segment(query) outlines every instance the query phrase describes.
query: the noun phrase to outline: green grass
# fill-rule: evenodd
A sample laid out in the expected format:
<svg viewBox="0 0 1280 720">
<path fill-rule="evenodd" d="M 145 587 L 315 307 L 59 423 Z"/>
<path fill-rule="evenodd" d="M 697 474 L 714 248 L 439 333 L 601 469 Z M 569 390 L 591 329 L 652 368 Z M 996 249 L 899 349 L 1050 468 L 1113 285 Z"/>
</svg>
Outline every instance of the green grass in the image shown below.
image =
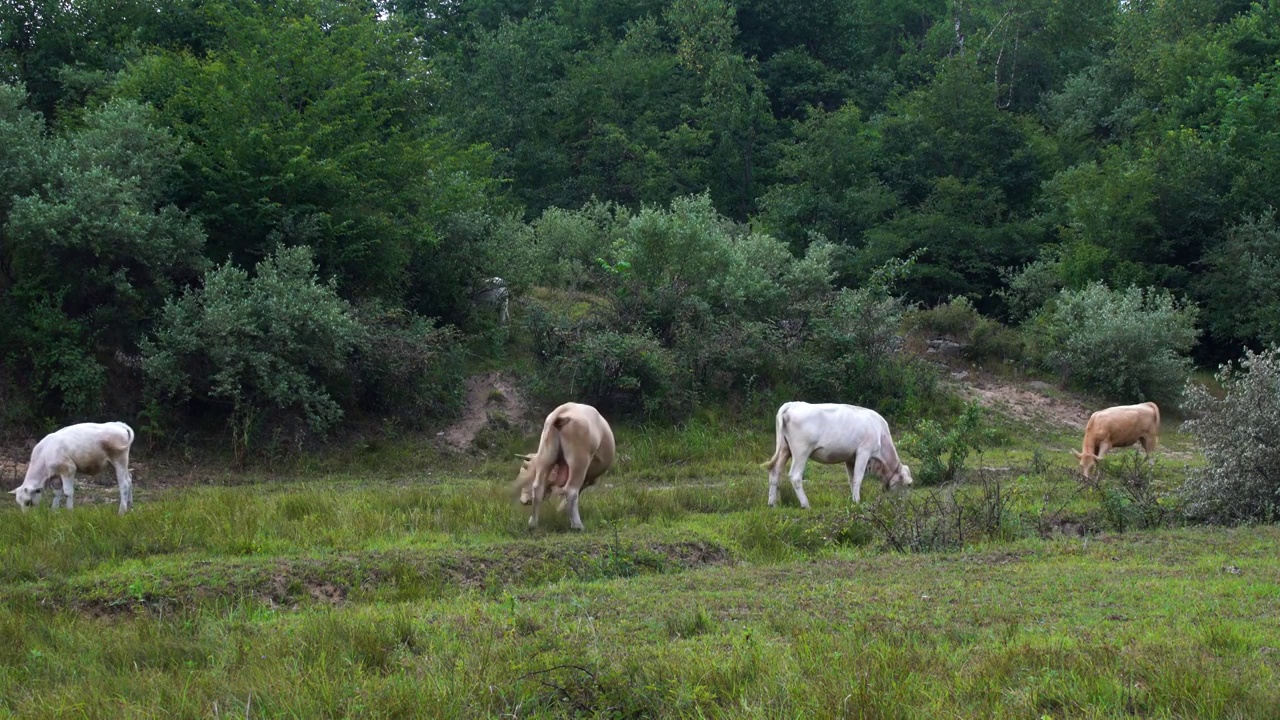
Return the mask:
<svg viewBox="0 0 1280 720">
<path fill-rule="evenodd" d="M 864 507 L 851 509 L 843 467 L 810 466 L 805 483 L 814 511 L 800 511 L 784 479 L 782 508 L 767 509 L 765 473 L 756 466 L 773 450 L 770 427 L 737 429 L 706 420 L 675 428 L 619 428 L 620 466 L 582 496 L 586 533 L 574 534 L 550 503 L 537 533 L 524 528 L 528 511 L 511 497 L 515 458 L 448 459 L 394 444 L 318 459 L 287 477 L 248 476 L 236 484 L 140 491 L 136 511 L 119 518 L 110 504 L 86 504 L 72 513 L 0 511 L 0 717 L 1139 717 L 1273 717 L 1280 702 L 1280 531 L 1273 527 L 1221 529 L 1178 527 L 1119 533 L 1100 492 L 1080 488 L 1068 471 L 1073 458 L 1018 439 L 983 453 L 966 486 L 883 498 L 873 478 L 864 483 Z M 891 552 L 872 515 L 931 497 L 980 504 L 984 485 L 1000 479 L 1006 512 L 994 532 L 972 535 L 948 552 Z M 1154 481 L 1175 485 L 1186 463 L 1165 456 Z M 1082 523 L 1083 538 L 1042 533 L 1063 517 Z M 1106 461 L 1113 475 L 1132 471 L 1122 455 Z M 1175 434 L 1164 446 L 1185 447 Z"/>
</svg>

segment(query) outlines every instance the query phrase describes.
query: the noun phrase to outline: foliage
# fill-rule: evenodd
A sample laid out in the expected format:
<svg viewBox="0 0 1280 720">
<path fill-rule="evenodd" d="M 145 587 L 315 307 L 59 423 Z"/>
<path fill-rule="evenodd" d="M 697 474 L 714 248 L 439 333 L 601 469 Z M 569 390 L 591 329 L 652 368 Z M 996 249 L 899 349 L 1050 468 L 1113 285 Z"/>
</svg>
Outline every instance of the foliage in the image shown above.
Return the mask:
<svg viewBox="0 0 1280 720">
<path fill-rule="evenodd" d="M 565 388 L 574 396 L 599 406 L 603 410 L 679 413 L 684 406 L 679 394 L 687 385 L 681 377 L 681 370 L 672 352 L 662 346 L 651 333 L 625 333 L 606 331 L 587 335 L 568 347 L 567 355 L 557 358 L 557 379 L 566 383 L 559 392 L 562 396 Z"/>
<path fill-rule="evenodd" d="M 1205 466 L 1191 471 L 1182 490 L 1190 517 L 1215 523 L 1272 522 L 1280 517 L 1280 349 L 1273 347 L 1257 353 L 1248 350 L 1238 365 L 1224 365 L 1216 377 L 1225 394 L 1217 398 L 1205 387 L 1194 383 L 1188 386 L 1186 406 L 1192 418 L 1184 425 L 1205 450 Z"/>
<path fill-rule="evenodd" d="M 976 492 L 960 493 L 944 488 L 923 489 L 909 494 L 882 496 L 867 504 L 860 513 L 878 533 L 887 547 L 898 552 L 932 552 L 963 548 L 968 544 L 1005 538 L 1010 531 L 1006 525 L 1012 512 L 1013 495 L 1000 478 L 983 477 L 976 485 Z"/>
<path fill-rule="evenodd" d="M 777 0 L 519 0 L 347 2 L 336 0 L 174 0 L 163 14 L 142 0 L 27 1 L 0 5 L 0 340 L 29 419 L 136 413 L 142 394 L 136 345 L 156 324 L 158 310 L 216 264 L 250 269 L 280 245 L 310 247 L 321 275 L 337 279 L 341 296 L 486 336 L 495 358 L 509 337 L 478 312 L 472 299 L 483 277 L 506 278 L 518 319 L 522 292 L 589 292 L 610 309 L 590 330 L 654 338 L 680 368 L 678 394 L 691 403 L 754 400 L 773 392 L 812 392 L 920 408 L 928 373 L 898 360 L 847 359 L 850 304 L 872 309 L 882 296 L 838 299 L 828 293 L 863 290 L 884 265 L 912 255 L 917 261 L 890 296 L 932 308 L 963 296 L 978 314 L 967 349 L 975 360 L 1018 360 L 1023 338 L 991 320 L 1046 328 L 1060 292 L 1083 293 L 1097 280 L 1114 288 L 1157 287 L 1201 306 L 1195 320 L 1212 341 L 1174 352 L 1215 364 L 1273 340 L 1271 179 L 1279 175 L 1280 13 L 1272 4 L 1199 0 L 1161 3 L 832 0 L 788 4 Z M 1173 371 L 1161 360 L 1160 379 L 1126 380 L 1106 393 L 1168 395 Z"/>
<path fill-rule="evenodd" d="M 986 443 L 986 433 L 983 427 L 980 406 L 971 404 L 946 428 L 932 419 L 921 420 L 914 431 L 904 436 L 901 442 L 904 450 L 922 461 L 913 470 L 913 475 L 917 483 L 923 486 L 945 484 L 957 479 L 964 470 L 969 454 L 976 452 L 980 453 Z"/>
<path fill-rule="evenodd" d="M 1005 311 L 1012 322 L 1019 323 L 1030 319 L 1063 289 L 1062 270 L 1061 264 L 1052 250 L 1047 250 L 1041 258 L 1016 268 L 1002 268 L 1000 273 L 1003 287 L 995 292 L 1003 302 Z"/>
<path fill-rule="evenodd" d="M 187 205 L 204 217 L 212 255 L 246 265 L 270 251 L 277 242 L 311 245 L 322 272 L 339 278 L 345 295 L 413 302 L 405 293 L 414 260 L 441 241 L 449 215 L 483 208 L 488 185 L 486 152 L 462 145 L 433 127 L 430 109 L 434 99 L 434 76 L 421 58 L 413 38 L 399 23 L 379 21 L 372 7 L 315 0 L 299 0 L 279 6 L 214 1 L 200 10 L 226 29 L 220 42 L 200 55 L 177 50 L 151 54 L 129 66 L 118 91 L 154 105 L 179 136 L 190 141 L 181 191 Z M 436 315 L 454 308 L 418 307 L 412 308 Z M 442 277 L 439 282 L 469 283 L 472 278 Z"/>
<path fill-rule="evenodd" d="M 197 414 L 211 413 L 227 421 L 240 462 L 265 433 L 285 429 L 304 434 L 295 421 L 303 421 L 308 432 L 320 435 L 333 428 L 344 416 L 334 391 L 344 380 L 351 354 L 364 335 L 348 304 L 337 296 L 335 285 L 318 281 L 310 249 L 303 247 L 280 249 L 257 265 L 253 276 L 229 263 L 208 272 L 201 288 L 188 291 L 166 304 L 154 336 L 143 343 L 144 369 L 153 399 L 174 410 L 190 409 Z"/>
<path fill-rule="evenodd" d="M 396 418 L 409 428 L 422 428 L 432 421 L 455 414 L 461 406 L 465 387 L 465 360 L 458 332 L 452 326 L 438 327 L 433 321 L 402 309 L 390 308 L 371 302 L 356 305 L 352 311 L 353 320 L 361 329 L 360 343 L 355 347 L 350 366 L 356 377 L 356 399 L 352 404 L 373 415 Z"/>
<path fill-rule="evenodd" d="M 1274 210 L 1270 209 L 1260 216 L 1251 216 L 1229 229 L 1222 244 L 1210 252 L 1206 258 L 1207 270 L 1199 280 L 1200 295 L 1205 299 L 1208 330 L 1214 338 L 1240 338 L 1263 346 L 1280 342 L 1280 226 L 1277 222 Z"/>
<path fill-rule="evenodd" d="M 1024 353 L 1024 343 L 1021 333 L 981 315 L 966 297 L 961 296 L 929 309 L 916 311 L 907 316 L 904 322 L 909 327 L 922 329 L 935 336 L 947 337 L 962 345 L 962 352 L 967 358 L 980 362 L 1021 360 Z"/>
<path fill-rule="evenodd" d="M 1101 466 L 1096 479 L 1084 481 L 1097 498 L 1104 519 L 1110 527 L 1121 533 L 1129 529 L 1148 529 L 1162 527 L 1171 523 L 1180 511 L 1180 499 L 1166 485 L 1146 457 L 1132 451 Z"/>
<path fill-rule="evenodd" d="M 8 361 L 19 368 L 29 381 L 35 402 L 47 412 L 83 417 L 102 411 L 107 398 L 107 371 L 118 367 L 118 354 L 132 354 L 165 298 L 195 277 L 206 264 L 203 254 L 204 234 L 195 220 L 170 204 L 170 185 L 178 169 L 180 144 L 167 129 L 155 125 L 151 112 L 133 102 L 115 100 L 86 114 L 80 127 L 61 136 L 45 136 L 40 117 L 22 108 L 20 90 L 0 85 L 0 141 L 5 169 L 0 171 L 0 221 L 3 225 L 3 243 L 0 247 L 0 308 L 0 341 L 5 347 Z"/>
<path fill-rule="evenodd" d="M 1044 364 L 1077 386 L 1101 393 L 1110 398 L 1134 402 L 1152 400 L 1162 404 L 1177 404 L 1191 366 L 1188 355 L 1199 332 L 1195 329 L 1196 309 L 1178 302 L 1166 293 L 1133 287 L 1122 291 L 1112 290 L 1100 283 L 1092 283 L 1080 291 L 1063 290 L 1037 317 L 1034 324 Z"/>
</svg>

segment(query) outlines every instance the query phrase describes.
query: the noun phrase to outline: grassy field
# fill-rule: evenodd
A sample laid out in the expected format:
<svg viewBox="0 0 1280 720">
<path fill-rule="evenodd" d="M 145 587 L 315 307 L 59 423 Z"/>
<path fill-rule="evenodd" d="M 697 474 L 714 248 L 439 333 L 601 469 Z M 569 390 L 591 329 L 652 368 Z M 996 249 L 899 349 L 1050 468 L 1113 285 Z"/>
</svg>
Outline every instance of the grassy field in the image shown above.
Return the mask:
<svg viewBox="0 0 1280 720">
<path fill-rule="evenodd" d="M 976 458 L 965 485 L 882 497 L 874 480 L 864 485 L 864 505 L 852 508 L 843 469 L 811 465 L 805 485 L 815 510 L 800 511 L 784 481 L 782 508 L 768 510 L 762 462 L 772 448 L 768 432 L 695 423 L 666 430 L 619 429 L 620 467 L 582 496 L 586 533 L 572 535 L 553 505 L 544 509 L 544 528 L 530 534 L 509 489 L 515 460 L 450 460 L 402 447 L 369 447 L 315 459 L 282 475 L 239 477 L 231 484 L 139 489 L 136 511 L 118 518 L 112 505 L 87 503 L 71 514 L 0 509 L 0 717 L 1070 717 L 1277 717 L 1280 697 L 1280 528 L 1117 530 L 1142 526 L 1141 500 L 1079 486 L 1066 470 L 1070 434 L 1011 441 Z M 1150 482 L 1173 484 L 1195 456 L 1174 432 Z M 1119 456 L 1108 461 L 1118 484 L 1141 467 Z M 926 552 L 895 552 L 905 537 L 939 549 Z M 518 445 L 498 437 L 490 456 L 500 458 Z M 112 489 L 87 487 L 85 499 L 111 499 Z"/>
</svg>

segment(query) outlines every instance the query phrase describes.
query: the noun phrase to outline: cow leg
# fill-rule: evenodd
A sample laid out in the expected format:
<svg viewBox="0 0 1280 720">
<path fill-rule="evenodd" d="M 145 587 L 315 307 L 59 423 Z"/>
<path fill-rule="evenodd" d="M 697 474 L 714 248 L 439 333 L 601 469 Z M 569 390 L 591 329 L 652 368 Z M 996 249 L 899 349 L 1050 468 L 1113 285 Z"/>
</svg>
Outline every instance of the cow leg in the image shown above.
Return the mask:
<svg viewBox="0 0 1280 720">
<path fill-rule="evenodd" d="M 539 511 L 544 492 L 545 485 L 548 479 L 546 471 L 540 466 L 535 468 L 535 475 L 531 489 L 532 505 L 531 514 L 528 523 L 529 529 L 535 529 L 538 525 L 538 521 Z"/>
<path fill-rule="evenodd" d="M 584 484 L 587 470 L 590 463 L 590 457 L 569 466 L 569 479 L 564 492 L 564 500 L 568 505 L 570 516 L 570 528 L 576 530 L 583 530 L 584 526 L 580 518 L 579 507 L 580 492 Z"/>
<path fill-rule="evenodd" d="M 790 481 L 802 508 L 809 509 L 810 506 L 802 486 L 803 474 L 808 458 L 807 454 L 800 454 L 798 455 L 793 455 L 790 471 Z"/>
<path fill-rule="evenodd" d="M 132 479 L 127 466 L 127 455 L 124 459 L 117 460 L 112 463 L 115 471 L 119 490 L 119 514 L 123 515 L 126 512 L 132 507 Z"/>
<path fill-rule="evenodd" d="M 777 454 L 777 462 L 770 468 L 769 480 L 768 506 L 772 507 L 776 506 L 778 495 L 778 489 L 779 479 L 786 462 L 790 456 L 790 451 L 789 446 L 784 445 Z"/>
<path fill-rule="evenodd" d="M 65 474 L 60 476 L 61 484 L 61 494 L 65 496 L 66 509 L 71 510 L 74 506 L 74 473 L 70 474 Z"/>
<path fill-rule="evenodd" d="M 860 503 L 860 490 L 870 458 L 870 452 L 860 452 L 855 455 L 855 459 L 845 463 L 849 479 L 853 502 Z"/>
<path fill-rule="evenodd" d="M 1153 454 L 1156 448 L 1156 438 L 1153 436 L 1141 436 L 1141 443 L 1148 465 L 1153 465 L 1154 461 Z"/>
<path fill-rule="evenodd" d="M 59 483 L 52 483 L 52 477 L 50 481 L 46 481 L 45 490 L 52 490 L 53 497 L 51 503 L 52 509 L 57 510 L 62 507 L 64 495 L 64 491 L 59 478 Z"/>
<path fill-rule="evenodd" d="M 1095 463 L 1091 474 L 1097 477 L 1101 477 L 1100 463 L 1105 454 L 1113 447 L 1107 440 L 1100 440 L 1096 446 L 1094 453 L 1095 459 Z"/>
</svg>

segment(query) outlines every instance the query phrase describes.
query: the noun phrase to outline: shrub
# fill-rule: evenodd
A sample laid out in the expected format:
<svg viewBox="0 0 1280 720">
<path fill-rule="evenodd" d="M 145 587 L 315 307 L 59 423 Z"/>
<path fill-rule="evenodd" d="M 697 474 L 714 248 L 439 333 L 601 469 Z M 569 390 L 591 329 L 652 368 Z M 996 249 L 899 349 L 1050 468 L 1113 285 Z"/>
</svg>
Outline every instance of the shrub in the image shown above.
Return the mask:
<svg viewBox="0 0 1280 720">
<path fill-rule="evenodd" d="M 1004 287 L 996 291 L 996 295 L 1004 301 L 1010 322 L 1019 323 L 1032 317 L 1042 309 L 1063 287 L 1060 270 L 1060 262 L 1051 252 L 1042 258 L 1018 268 L 1001 268 L 1000 275 Z"/>
<path fill-rule="evenodd" d="M 362 409 L 402 420 L 410 427 L 422 427 L 426 420 L 454 414 L 461 406 L 465 384 L 465 365 L 458 332 L 452 327 L 436 327 L 433 321 L 408 311 L 372 303 L 356 306 L 354 317 L 363 329 L 364 337 L 354 355 L 354 369 L 358 384 L 357 402 Z"/>
<path fill-rule="evenodd" d="M 683 373 L 673 353 L 665 348 L 649 333 L 621 333 L 610 330 L 585 335 L 571 346 L 566 354 L 553 362 L 558 368 L 558 379 L 572 396 L 599 407 L 603 411 L 632 411 L 678 413 L 685 407 L 682 396 Z"/>
<path fill-rule="evenodd" d="M 993 320 L 982 317 L 974 329 L 968 346 L 965 350 L 965 356 L 979 362 L 1001 361 L 1006 362 L 1022 361 L 1026 355 L 1026 344 L 1022 333 Z"/>
<path fill-rule="evenodd" d="M 935 335 L 946 336 L 962 344 L 964 356 L 978 362 L 991 361 L 1020 360 L 1024 355 L 1024 343 L 1020 333 L 981 315 L 966 297 L 960 296 L 947 303 L 911 314 L 905 321 L 907 326 L 921 329 Z"/>
<path fill-rule="evenodd" d="M 1094 283 L 1078 291 L 1063 290 L 1037 317 L 1035 323 L 1043 363 L 1077 386 L 1120 400 L 1177 403 L 1191 368 L 1191 362 L 1187 355 L 1197 339 L 1195 307 L 1181 305 L 1165 292 L 1134 287 L 1121 291 L 1113 290 L 1100 283 Z"/>
<path fill-rule="evenodd" d="M 925 310 L 921 310 L 911 314 L 907 321 L 907 326 L 921 329 L 935 335 L 947 336 L 960 342 L 968 342 L 982 317 L 965 296 L 959 296 L 944 304 Z"/>
<path fill-rule="evenodd" d="M 1178 498 L 1167 492 L 1157 473 L 1144 456 L 1134 452 L 1124 454 L 1114 462 L 1102 465 L 1096 479 L 1087 481 L 1087 485 L 1098 498 L 1104 520 L 1117 531 L 1123 532 L 1127 529 L 1144 529 L 1164 526 L 1174 517 L 1178 504 Z"/>
<path fill-rule="evenodd" d="M 1204 448 L 1206 462 L 1203 468 L 1191 471 L 1180 493 L 1187 502 L 1187 512 L 1194 519 L 1217 523 L 1280 520 L 1280 348 L 1273 347 L 1260 353 L 1248 351 L 1238 366 L 1225 365 L 1216 377 L 1225 391 L 1224 397 L 1216 398 L 1205 388 L 1197 384 L 1188 385 L 1186 408 L 1194 417 L 1183 426 Z"/>
<path fill-rule="evenodd" d="M 1256 217 L 1249 217 L 1227 230 L 1226 237 L 1220 246 L 1205 255 L 1206 271 L 1198 279 L 1197 288 L 1207 307 L 1207 325 L 1214 336 L 1221 339 L 1252 340 L 1265 344 L 1280 341 L 1280 259 L 1274 250 L 1280 245 L 1280 224 L 1273 208 Z"/>
<path fill-rule="evenodd" d="M 156 333 L 143 343 L 143 366 L 154 401 L 175 410 L 187 409 L 192 403 L 227 418 L 238 460 L 243 462 L 250 447 L 267 429 L 277 430 L 301 420 L 311 433 L 323 433 L 338 423 L 344 413 L 331 392 L 339 380 L 345 377 L 352 350 L 363 335 L 347 303 L 338 297 L 334 285 L 318 281 L 309 247 L 281 249 L 257 265 L 255 278 L 230 263 L 207 273 L 203 287 L 166 303 Z"/>
<path fill-rule="evenodd" d="M 945 429 L 937 422 L 927 419 L 921 421 L 914 432 L 904 436 L 902 443 L 904 450 L 919 458 L 920 462 L 913 474 L 918 483 L 925 486 L 947 483 L 955 479 L 964 468 L 970 452 L 980 452 L 984 443 L 984 432 L 981 421 L 981 409 L 975 404 L 970 404 L 949 429 Z"/>
<path fill-rule="evenodd" d="M 977 541 L 1004 539 L 1016 535 L 1017 527 L 1011 512 L 1014 498 L 998 476 L 980 478 L 978 482 L 963 489 L 934 488 L 882 495 L 860 507 L 859 511 L 888 547 L 899 552 L 923 552 L 955 549 Z"/>
<path fill-rule="evenodd" d="M 198 220 L 172 207 L 171 185 L 183 148 L 168 130 L 155 124 L 150 108 L 117 99 L 88 112 L 60 136 L 46 136 L 40 116 L 23 108 L 23 92 L 0 82 L 0 268 L 0 361 L 14 368 L 38 413 L 85 418 L 101 414 L 118 385 L 110 375 L 119 354 L 132 355 L 166 296 L 197 277 L 207 264 L 202 254 L 205 237 Z"/>
<path fill-rule="evenodd" d="M 903 340 L 898 330 L 906 307 L 901 300 L 873 287 L 864 287 L 856 290 L 845 289 L 836 295 L 834 300 L 816 313 L 811 323 L 812 329 L 800 351 L 790 355 L 792 368 L 789 372 L 803 394 L 813 398 L 873 406 L 887 414 L 919 414 L 926 399 L 936 393 L 936 374 L 923 363 L 901 352 Z"/>
<path fill-rule="evenodd" d="M 597 286 L 606 274 L 600 266 L 600 259 L 608 256 L 616 227 L 626 221 L 626 211 L 609 203 L 591 202 L 580 211 L 552 208 L 527 226 L 523 234 L 526 247 L 530 248 L 537 271 L 535 280 L 541 284 L 559 288 L 580 289 Z"/>
<path fill-rule="evenodd" d="M 682 327 L 674 349 L 682 364 L 689 368 L 692 387 L 700 397 L 710 397 L 723 400 L 740 393 L 750 394 L 758 391 L 779 375 L 780 361 L 784 351 L 782 333 L 776 324 L 732 318 L 716 318 L 703 325 Z"/>
</svg>

